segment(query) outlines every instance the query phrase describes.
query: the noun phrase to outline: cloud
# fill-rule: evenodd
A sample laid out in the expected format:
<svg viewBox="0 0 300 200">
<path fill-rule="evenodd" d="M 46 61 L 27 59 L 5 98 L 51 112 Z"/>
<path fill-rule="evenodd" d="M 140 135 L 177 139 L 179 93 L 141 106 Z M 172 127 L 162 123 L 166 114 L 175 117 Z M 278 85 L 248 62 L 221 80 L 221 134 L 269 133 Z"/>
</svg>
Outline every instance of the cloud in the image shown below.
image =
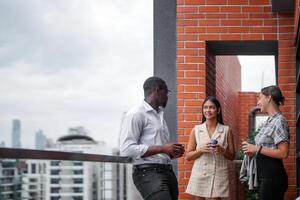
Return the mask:
<svg viewBox="0 0 300 200">
<path fill-rule="evenodd" d="M 122 113 L 142 99 L 142 83 L 153 72 L 153 20 L 152 1 L 144 0 L 109 1 L 103 0 L 93 0 L 86 2 L 77 0 L 55 1 L 50 0 L 26 1 L 5 0 L 0 2 L 0 91 L 1 95 L 0 104 L 0 126 L 1 134 L 0 141 L 4 140 L 10 146 L 11 120 L 18 117 L 22 122 L 22 137 L 24 146 L 33 147 L 33 136 L 35 131 L 42 128 L 47 136 L 55 139 L 62 135 L 67 133 L 67 128 L 80 125 L 85 126 L 96 140 L 102 140 L 113 146 L 117 146 L 119 124 Z"/>
</svg>

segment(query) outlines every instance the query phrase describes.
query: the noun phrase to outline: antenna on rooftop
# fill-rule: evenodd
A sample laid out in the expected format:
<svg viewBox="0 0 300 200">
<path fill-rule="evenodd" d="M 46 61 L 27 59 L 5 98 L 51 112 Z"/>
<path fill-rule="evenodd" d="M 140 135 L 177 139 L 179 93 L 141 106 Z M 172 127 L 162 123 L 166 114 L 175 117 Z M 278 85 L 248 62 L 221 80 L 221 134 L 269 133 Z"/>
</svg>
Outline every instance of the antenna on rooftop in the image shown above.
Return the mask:
<svg viewBox="0 0 300 200">
<path fill-rule="evenodd" d="M 261 79 L 261 88 L 265 87 L 264 86 L 264 69 L 262 70 Z"/>
</svg>

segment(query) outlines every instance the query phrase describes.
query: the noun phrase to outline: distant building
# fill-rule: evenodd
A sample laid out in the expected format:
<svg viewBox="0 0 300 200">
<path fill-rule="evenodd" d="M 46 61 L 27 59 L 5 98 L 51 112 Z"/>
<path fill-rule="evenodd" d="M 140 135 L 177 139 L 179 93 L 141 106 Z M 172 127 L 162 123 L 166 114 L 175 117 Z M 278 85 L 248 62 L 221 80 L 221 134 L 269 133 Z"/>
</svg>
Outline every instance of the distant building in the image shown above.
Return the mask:
<svg viewBox="0 0 300 200">
<path fill-rule="evenodd" d="M 40 160 L 26 160 L 26 170 L 23 174 L 22 179 L 22 199 L 33 200 L 45 200 L 45 189 L 46 179 L 45 175 L 46 171 L 46 162 L 48 161 Z"/>
<path fill-rule="evenodd" d="M 45 149 L 47 146 L 47 139 L 45 135 L 43 134 L 43 130 L 40 130 L 36 132 L 35 135 L 35 148 L 41 150 Z"/>
<path fill-rule="evenodd" d="M 102 162 L 100 163 L 92 162 L 51 160 L 51 161 L 46 162 L 46 185 L 45 192 L 46 200 L 57 200 L 55 199 L 65 200 L 70 199 L 83 200 L 87 199 L 92 200 L 99 200 L 103 199 L 110 200 L 115 200 L 117 195 L 117 188 L 116 165 L 111 163 L 106 163 Z M 49 150 L 54 150 L 70 152 L 86 153 L 103 154 L 112 155 L 113 150 L 107 146 L 102 142 L 97 142 L 87 135 L 87 131 L 82 127 L 69 128 L 69 134 L 66 135 L 59 138 L 56 144 L 51 148 L 46 149 Z"/>
<path fill-rule="evenodd" d="M 122 200 L 131 199 L 132 193 L 128 191 L 128 185 L 133 185 L 127 183 L 130 178 L 131 181 L 131 173 L 128 177 L 128 168 L 131 168 L 131 164 L 96 162 L 68 161 L 56 160 L 47 160 L 43 161 L 27 160 L 27 173 L 23 176 L 24 190 L 22 196 L 27 199 L 52 200 L 67 200 L 71 199 L 82 200 Z M 109 147 L 103 142 L 97 142 L 87 134 L 87 131 L 82 127 L 76 127 L 74 128 L 70 128 L 68 134 L 61 137 L 56 142 L 46 139 L 46 150 L 96 154 L 113 155 L 118 154 L 117 151 Z M 41 135 L 41 132 L 37 133 L 36 135 Z"/>
<path fill-rule="evenodd" d="M 38 200 L 129 200 L 133 199 L 137 200 L 141 200 L 141 198 L 133 185 L 131 172 L 132 164 L 97 162 L 71 161 L 55 160 L 28 160 L 20 162 L 15 160 L 0 160 L 0 199 L 11 200 L 17 199 Z M 47 146 L 44 150 L 95 154 L 112 155 L 119 155 L 118 150 L 109 147 L 103 142 L 98 142 L 89 136 L 83 127 L 70 128 L 68 134 L 60 137 L 56 142 L 46 139 Z M 41 135 L 41 132 L 36 133 Z"/>
<path fill-rule="evenodd" d="M 23 161 L 22 161 L 6 159 L 2 159 L 1 161 L 0 159 L 0 199 L 6 200 L 10 200 L 21 199 L 22 193 L 22 175 L 23 173 L 22 170 L 26 169 L 21 167 L 26 165 Z"/>
<path fill-rule="evenodd" d="M 0 144 L 0 147 L 5 147 L 5 142 L 3 140 Z"/>
<path fill-rule="evenodd" d="M 117 189 L 119 189 L 115 192 L 118 194 L 117 199 L 118 200 L 133 200 L 131 199 L 138 200 L 142 200 L 142 198 L 140 194 L 137 190 L 133 182 L 132 175 L 132 164 L 121 163 L 117 163 L 117 178 L 118 176 L 117 185 Z M 119 155 L 120 154 L 118 149 L 116 149 L 114 154 L 117 155 Z"/>
<path fill-rule="evenodd" d="M 12 148 L 21 148 L 21 121 L 17 119 L 14 119 L 12 122 Z"/>
<path fill-rule="evenodd" d="M 46 148 L 50 148 L 55 146 L 55 141 L 52 140 L 54 139 L 47 138 L 46 143 Z"/>
</svg>

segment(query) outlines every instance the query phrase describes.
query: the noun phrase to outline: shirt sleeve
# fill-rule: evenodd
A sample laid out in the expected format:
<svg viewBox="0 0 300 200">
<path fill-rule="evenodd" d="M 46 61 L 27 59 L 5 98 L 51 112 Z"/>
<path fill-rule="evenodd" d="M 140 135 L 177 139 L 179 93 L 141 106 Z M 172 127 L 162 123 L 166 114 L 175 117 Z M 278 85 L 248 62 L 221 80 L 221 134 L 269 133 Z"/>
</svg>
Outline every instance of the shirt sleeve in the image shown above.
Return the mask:
<svg viewBox="0 0 300 200">
<path fill-rule="evenodd" d="M 120 135 L 120 154 L 123 156 L 128 156 L 137 159 L 141 158 L 145 153 L 149 147 L 150 146 L 148 146 L 144 144 L 139 144 L 139 142 L 143 129 L 144 123 L 144 119 L 138 114 L 137 113 L 133 114 L 125 115 L 122 121 Z"/>
<path fill-rule="evenodd" d="M 275 145 L 279 144 L 281 142 L 285 141 L 289 142 L 289 129 L 288 124 L 286 120 L 281 120 L 279 121 L 277 122 L 279 123 L 276 123 L 275 129 L 273 133 L 273 137 Z"/>
</svg>

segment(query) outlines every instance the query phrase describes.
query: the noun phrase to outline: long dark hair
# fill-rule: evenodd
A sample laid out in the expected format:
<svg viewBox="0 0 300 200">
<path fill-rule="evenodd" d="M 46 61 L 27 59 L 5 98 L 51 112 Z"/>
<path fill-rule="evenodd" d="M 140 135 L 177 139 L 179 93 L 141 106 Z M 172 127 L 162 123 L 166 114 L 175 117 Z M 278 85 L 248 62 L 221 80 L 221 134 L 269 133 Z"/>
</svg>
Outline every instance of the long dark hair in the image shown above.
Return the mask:
<svg viewBox="0 0 300 200">
<path fill-rule="evenodd" d="M 284 105 L 285 97 L 283 96 L 281 91 L 279 87 L 273 85 L 271 86 L 265 87 L 261 89 L 261 93 L 266 96 L 271 96 L 271 97 L 276 105 Z"/>
<path fill-rule="evenodd" d="M 222 114 L 221 104 L 220 103 L 216 98 L 217 97 L 211 96 L 207 96 L 209 97 L 206 97 L 202 105 L 202 122 L 203 124 L 206 120 L 206 118 L 203 111 L 204 104 L 208 101 L 212 102 L 217 108 L 217 110 L 218 108 L 220 112 L 218 112 L 217 117 L 217 122 L 224 125 Z"/>
</svg>

